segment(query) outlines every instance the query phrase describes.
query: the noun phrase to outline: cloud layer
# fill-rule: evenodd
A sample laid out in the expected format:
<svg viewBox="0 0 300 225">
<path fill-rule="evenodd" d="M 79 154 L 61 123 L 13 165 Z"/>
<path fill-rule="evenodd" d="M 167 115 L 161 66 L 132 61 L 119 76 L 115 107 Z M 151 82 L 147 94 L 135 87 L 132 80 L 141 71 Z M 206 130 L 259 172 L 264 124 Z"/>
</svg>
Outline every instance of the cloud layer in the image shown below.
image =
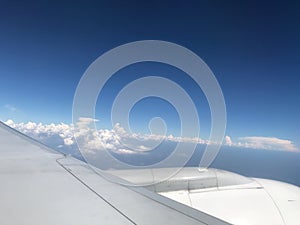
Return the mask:
<svg viewBox="0 0 300 225">
<path fill-rule="evenodd" d="M 240 137 L 237 142 L 233 142 L 231 138 L 232 137 L 226 136 L 225 139 L 225 145 L 235 147 L 249 148 L 253 149 L 272 150 L 287 151 L 291 151 L 295 152 L 300 150 L 293 144 L 293 142 L 289 140 L 281 139 L 274 137 L 261 137 L 257 136 L 245 137 Z"/>
<path fill-rule="evenodd" d="M 7 120 L 5 123 L 21 132 L 53 147 L 73 154 L 79 151 L 78 150 L 77 141 L 82 151 L 92 154 L 100 150 L 109 150 L 116 153 L 123 154 L 129 154 L 144 153 L 153 149 L 163 141 L 192 143 L 201 144 L 208 144 L 207 140 L 196 138 L 181 137 L 154 135 L 149 135 L 125 132 L 125 129 L 118 124 L 115 125 L 113 129 L 98 129 L 100 130 L 91 129 L 91 125 L 98 120 L 87 118 L 81 118 L 76 126 L 62 123 L 58 124 L 46 124 L 30 122 L 26 123 L 16 123 L 11 120 Z M 299 151 L 292 141 L 281 139 L 274 137 L 241 137 L 237 139 L 239 141 L 232 141 L 232 137 L 226 136 L 223 144 L 227 146 L 245 148 L 269 150 L 292 151 Z M 74 136 L 76 136 L 76 141 L 75 140 Z"/>
</svg>

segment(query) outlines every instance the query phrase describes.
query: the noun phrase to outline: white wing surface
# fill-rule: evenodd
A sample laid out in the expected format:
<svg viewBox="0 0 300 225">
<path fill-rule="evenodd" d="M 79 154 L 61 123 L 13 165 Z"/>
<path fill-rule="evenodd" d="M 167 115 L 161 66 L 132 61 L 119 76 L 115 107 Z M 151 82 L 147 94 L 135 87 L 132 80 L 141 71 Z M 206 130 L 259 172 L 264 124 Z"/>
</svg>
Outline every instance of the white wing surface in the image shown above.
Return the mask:
<svg viewBox="0 0 300 225">
<path fill-rule="evenodd" d="M 115 225 L 138 224 L 142 225 L 173 224 L 189 225 L 196 224 L 223 225 L 227 223 L 183 204 L 176 202 L 147 189 L 125 187 L 111 182 L 101 177 L 85 163 L 70 157 L 65 156 L 24 135 L 0 122 L 0 225 L 7 225 Z"/>
</svg>

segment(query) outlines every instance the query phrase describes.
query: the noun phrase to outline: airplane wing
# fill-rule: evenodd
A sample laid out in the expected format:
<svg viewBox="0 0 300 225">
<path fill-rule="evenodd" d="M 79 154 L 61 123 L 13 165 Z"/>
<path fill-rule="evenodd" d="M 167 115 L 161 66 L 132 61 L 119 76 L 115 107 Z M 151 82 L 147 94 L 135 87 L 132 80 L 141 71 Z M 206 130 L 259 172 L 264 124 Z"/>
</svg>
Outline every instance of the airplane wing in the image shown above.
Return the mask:
<svg viewBox="0 0 300 225">
<path fill-rule="evenodd" d="M 143 225 L 172 224 L 193 225 L 191 224 L 222 225 L 228 224 L 214 217 L 177 202 L 142 187 L 127 187 L 113 183 L 101 177 L 85 163 L 69 156 L 64 155 L 57 152 L 13 129 L 0 122 L 0 225 L 97 225 L 102 224 L 106 225 L 135 224 Z"/>
</svg>

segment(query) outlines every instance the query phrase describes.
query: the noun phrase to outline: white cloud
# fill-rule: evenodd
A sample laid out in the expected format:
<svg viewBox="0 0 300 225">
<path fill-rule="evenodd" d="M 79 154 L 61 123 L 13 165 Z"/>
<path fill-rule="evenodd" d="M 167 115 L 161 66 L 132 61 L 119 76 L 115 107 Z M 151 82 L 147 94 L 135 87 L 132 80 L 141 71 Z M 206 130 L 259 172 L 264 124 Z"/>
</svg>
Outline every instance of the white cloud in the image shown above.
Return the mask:
<svg viewBox="0 0 300 225">
<path fill-rule="evenodd" d="M 10 120 L 8 120 L 5 122 L 6 124 L 7 125 L 14 128 L 15 124 L 14 125 L 14 121 L 9 119 Z"/>
<path fill-rule="evenodd" d="M 76 152 L 77 148 L 73 148 L 75 147 L 73 135 L 73 126 L 71 125 L 66 124 L 62 123 L 60 124 L 45 124 L 32 122 L 24 123 L 16 123 L 12 120 L 7 120 L 5 123 L 9 126 L 18 130 L 23 133 L 40 141 L 52 147 L 62 149 L 62 148 L 66 151 L 71 151 L 72 153 Z"/>
<path fill-rule="evenodd" d="M 172 135 L 166 136 L 150 134 L 150 135 L 134 133 L 129 133 L 117 123 L 112 129 L 101 129 L 99 130 L 91 129 L 91 125 L 99 120 L 88 118 L 80 118 L 80 119 L 76 126 L 62 123 L 58 124 L 46 124 L 30 122 L 26 123 L 16 123 L 12 120 L 8 120 L 4 123 L 38 140 L 58 149 L 66 149 L 66 151 L 76 151 L 78 142 L 81 150 L 87 153 L 94 154 L 102 150 L 109 150 L 121 154 L 129 154 L 144 153 L 153 149 L 164 140 L 172 142 L 180 142 L 204 144 L 209 144 L 209 141 L 198 138 L 180 137 L 175 137 Z M 240 137 L 236 143 L 230 136 L 226 136 L 224 140 L 224 145 L 228 146 L 245 148 L 273 150 L 292 151 L 299 151 L 294 144 L 290 140 L 286 140 L 273 137 Z"/>
<path fill-rule="evenodd" d="M 293 142 L 289 140 L 281 139 L 274 137 L 262 137 L 258 136 L 246 137 L 242 137 L 238 138 L 238 142 L 233 142 L 229 136 L 225 136 L 225 145 L 230 146 L 241 147 L 245 148 L 258 149 L 268 150 L 289 151 L 299 151 L 299 149 L 295 146 Z"/>
<path fill-rule="evenodd" d="M 78 123 L 77 121 L 77 125 L 80 129 L 82 127 L 84 128 L 92 124 L 93 123 L 100 121 L 98 120 L 93 118 L 81 117 L 80 116 Z"/>
<path fill-rule="evenodd" d="M 225 145 L 232 146 L 233 144 L 233 143 L 230 136 L 225 136 Z"/>
<path fill-rule="evenodd" d="M 73 145 L 74 143 L 74 141 L 72 137 L 70 138 L 71 137 L 67 138 L 64 138 L 64 144 L 67 145 Z"/>
<path fill-rule="evenodd" d="M 298 150 L 294 144 L 289 140 L 281 139 L 274 137 L 257 137 L 253 136 L 255 137 L 244 137 L 239 139 L 244 142 L 247 147 L 258 149 L 260 148 L 262 149 L 277 150 L 296 151 Z"/>
</svg>

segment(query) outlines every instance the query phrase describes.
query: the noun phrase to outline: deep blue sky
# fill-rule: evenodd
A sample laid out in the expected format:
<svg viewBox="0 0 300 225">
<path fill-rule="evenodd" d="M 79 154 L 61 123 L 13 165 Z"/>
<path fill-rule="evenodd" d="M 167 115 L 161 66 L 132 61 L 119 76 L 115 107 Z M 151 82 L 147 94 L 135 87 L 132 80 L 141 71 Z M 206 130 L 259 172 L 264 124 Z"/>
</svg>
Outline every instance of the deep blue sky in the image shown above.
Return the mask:
<svg viewBox="0 0 300 225">
<path fill-rule="evenodd" d="M 0 1 L 0 120 L 12 119 L 18 122 L 34 121 L 48 123 L 71 122 L 71 111 L 74 92 L 78 82 L 85 70 L 98 56 L 114 47 L 128 42 L 146 39 L 155 39 L 169 41 L 185 46 L 199 55 L 212 69 L 222 88 L 226 101 L 228 116 L 227 134 L 234 137 L 247 136 L 273 136 L 294 141 L 300 147 L 300 105 L 299 101 L 300 67 L 300 4 L 295 1 L 218 1 L 176 1 L 171 1 L 50 1 Z M 209 121 L 209 114 L 205 108 L 203 112 L 204 121 Z"/>
</svg>

